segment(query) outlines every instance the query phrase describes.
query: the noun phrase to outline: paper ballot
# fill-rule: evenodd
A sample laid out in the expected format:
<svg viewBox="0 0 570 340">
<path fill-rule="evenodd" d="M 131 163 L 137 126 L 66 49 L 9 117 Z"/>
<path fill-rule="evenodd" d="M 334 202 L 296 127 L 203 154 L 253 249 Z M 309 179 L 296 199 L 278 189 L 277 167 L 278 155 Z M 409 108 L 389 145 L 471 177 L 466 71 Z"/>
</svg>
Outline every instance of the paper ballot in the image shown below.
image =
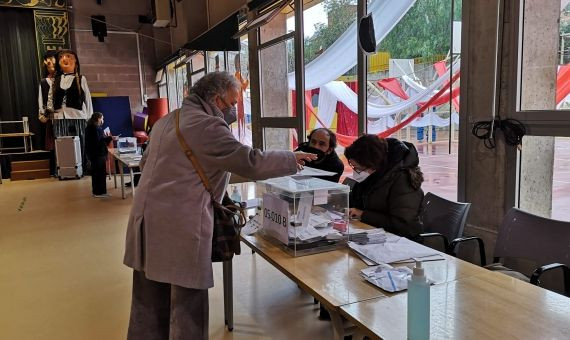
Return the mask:
<svg viewBox="0 0 570 340">
<path fill-rule="evenodd" d="M 335 173 L 305 166 L 302 170 L 298 171 L 296 175 L 293 175 L 293 177 L 298 176 L 312 176 L 310 177 L 319 176 L 331 176 L 335 175 Z"/>
<path fill-rule="evenodd" d="M 361 245 L 354 242 L 349 242 L 349 247 L 357 253 L 378 264 L 383 263 L 391 263 L 408 260 L 416 258 L 421 258 L 431 256 L 438 255 L 437 251 L 414 242 L 402 237 L 387 233 L 386 242 L 380 243 Z"/>
</svg>

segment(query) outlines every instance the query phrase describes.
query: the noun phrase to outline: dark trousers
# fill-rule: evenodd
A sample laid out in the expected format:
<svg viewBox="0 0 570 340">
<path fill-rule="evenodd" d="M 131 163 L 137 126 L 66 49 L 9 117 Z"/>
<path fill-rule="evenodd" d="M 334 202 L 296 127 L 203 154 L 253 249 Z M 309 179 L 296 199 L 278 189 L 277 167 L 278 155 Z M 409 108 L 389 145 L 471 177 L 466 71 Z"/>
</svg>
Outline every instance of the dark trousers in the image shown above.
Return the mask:
<svg viewBox="0 0 570 340">
<path fill-rule="evenodd" d="M 208 340 L 208 319 L 209 315 L 208 290 L 191 289 L 147 279 L 142 272 L 134 270 L 133 275 L 133 287 L 131 311 L 127 340 L 180 340 L 184 339 L 201 340 Z"/>
<path fill-rule="evenodd" d="M 91 166 L 92 188 L 92 193 L 95 195 L 102 195 L 107 193 L 106 182 L 106 156 L 100 156 L 98 157 L 90 158 Z"/>
</svg>

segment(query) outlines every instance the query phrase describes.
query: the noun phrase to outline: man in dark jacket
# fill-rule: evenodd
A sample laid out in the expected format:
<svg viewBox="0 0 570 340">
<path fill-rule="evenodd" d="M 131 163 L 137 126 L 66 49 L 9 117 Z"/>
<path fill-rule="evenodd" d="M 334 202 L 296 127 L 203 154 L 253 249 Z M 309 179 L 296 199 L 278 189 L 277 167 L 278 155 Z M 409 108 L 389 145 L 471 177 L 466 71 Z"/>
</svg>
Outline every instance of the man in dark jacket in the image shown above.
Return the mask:
<svg viewBox="0 0 570 340">
<path fill-rule="evenodd" d="M 417 239 L 421 231 L 420 216 L 424 194 L 421 188 L 423 180 L 423 175 L 418 165 L 419 161 L 417 152 L 413 144 L 392 138 L 384 139 L 374 135 L 363 135 L 345 150 L 345 155 L 355 173 L 354 178 L 359 182 L 354 187 L 350 196 L 351 215 L 370 225 L 383 228 L 389 232 L 412 239 Z"/>
<path fill-rule="evenodd" d="M 325 171 L 334 172 L 336 175 L 326 176 L 316 176 L 314 177 L 329 181 L 338 182 L 344 170 L 344 165 L 338 156 L 335 150 L 337 143 L 336 135 L 331 130 L 324 128 L 319 128 L 312 131 L 311 132 L 308 137 L 308 142 L 300 144 L 296 151 L 300 151 L 317 154 L 318 158 L 314 161 L 305 163 L 306 166 Z"/>
</svg>

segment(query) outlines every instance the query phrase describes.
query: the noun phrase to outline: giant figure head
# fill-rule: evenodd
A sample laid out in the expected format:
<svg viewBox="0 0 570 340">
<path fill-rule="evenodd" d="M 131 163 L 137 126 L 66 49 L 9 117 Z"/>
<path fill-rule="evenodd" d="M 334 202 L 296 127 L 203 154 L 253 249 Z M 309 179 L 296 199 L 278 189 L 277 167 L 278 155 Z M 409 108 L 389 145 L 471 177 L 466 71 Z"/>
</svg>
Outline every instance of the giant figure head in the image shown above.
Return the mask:
<svg viewBox="0 0 570 340">
<path fill-rule="evenodd" d="M 53 50 L 49 50 L 44 53 L 43 60 L 44 69 L 45 73 L 45 77 L 53 77 L 55 73 L 57 51 Z"/>
<path fill-rule="evenodd" d="M 79 74 L 80 72 L 80 67 L 79 60 L 76 53 L 70 50 L 60 50 L 57 55 L 57 60 L 56 69 L 57 73 L 70 74 L 74 73 Z"/>
</svg>

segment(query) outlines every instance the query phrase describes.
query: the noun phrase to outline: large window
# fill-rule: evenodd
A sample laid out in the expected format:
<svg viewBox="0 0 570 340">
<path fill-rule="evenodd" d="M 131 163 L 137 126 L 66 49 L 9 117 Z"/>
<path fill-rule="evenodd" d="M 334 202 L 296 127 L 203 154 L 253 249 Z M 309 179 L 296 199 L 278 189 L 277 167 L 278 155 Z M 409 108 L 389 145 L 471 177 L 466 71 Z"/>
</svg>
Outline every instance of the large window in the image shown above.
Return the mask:
<svg viewBox="0 0 570 340">
<path fill-rule="evenodd" d="M 459 118 L 459 80 L 450 85 L 449 79 L 459 70 L 461 19 L 461 0 L 408 0 L 396 1 L 373 0 L 367 1 L 367 9 L 374 19 L 377 45 L 377 52 L 368 56 L 368 73 L 365 81 L 367 105 L 366 131 L 385 137 L 393 137 L 414 143 L 420 155 L 420 163 L 425 175 L 424 191 L 431 191 L 451 199 L 457 199 L 457 134 Z M 306 124 L 307 133 L 314 128 L 324 126 L 334 131 L 340 137 L 337 152 L 346 165 L 343 154 L 344 150 L 359 134 L 357 54 L 357 0 L 318 0 L 305 3 L 303 10 L 304 29 L 304 41 Z M 286 33 L 294 30 L 293 18 L 288 18 Z M 352 171 L 350 167 L 345 166 L 345 175 L 350 176 Z M 409 124 L 404 122 L 414 118 Z M 432 99 L 432 104 L 426 103 Z"/>
<path fill-rule="evenodd" d="M 527 135 L 523 138 L 522 145 L 517 151 L 517 166 L 509 169 L 511 175 L 517 178 L 516 187 L 509 188 L 516 191 L 515 205 L 522 209 L 538 215 L 566 220 L 570 220 L 566 207 L 570 196 L 567 177 L 570 156 L 567 151 L 570 132 L 570 117 L 566 111 L 570 106 L 570 67 L 569 62 L 570 12 L 569 1 L 552 0 L 548 1 L 534 0 L 515 1 L 514 11 L 517 15 L 518 54 L 514 54 L 513 63 L 517 65 L 517 72 L 510 85 L 512 89 L 517 89 L 516 99 L 511 105 L 511 117 L 520 120 L 526 127 Z"/>
<path fill-rule="evenodd" d="M 241 142 L 252 147 L 251 99 L 251 93 L 249 69 L 249 55 L 247 35 L 240 37 L 240 50 L 237 52 L 227 52 L 228 68 L 228 72 L 234 75 L 241 85 L 240 97 L 239 97 L 237 105 L 237 111 L 238 121 L 231 126 L 232 131 L 237 139 Z"/>
<path fill-rule="evenodd" d="M 205 62 L 206 64 L 205 56 L 205 52 L 199 51 L 191 55 L 189 63 L 190 63 L 190 87 L 194 85 L 199 79 L 203 77 L 206 73 Z"/>
<path fill-rule="evenodd" d="M 340 135 L 349 137 L 358 135 L 357 98 L 355 91 L 357 82 L 356 54 L 357 42 L 356 28 L 357 10 L 356 1 L 346 0 L 314 1 L 305 5 L 303 13 L 304 17 L 304 53 L 305 73 L 306 123 L 307 133 L 316 128 L 325 127 Z M 339 156 L 345 163 L 347 171 L 351 171 L 343 154 L 345 148 L 350 142 L 345 138 L 340 138 L 336 150 Z"/>
<path fill-rule="evenodd" d="M 452 200 L 457 200 L 458 143 L 459 103 L 459 80 L 450 84 L 451 77 L 458 73 L 460 60 L 461 10 L 461 1 L 445 0 L 435 1 L 431 0 L 401 1 L 396 4 L 380 0 L 372 0 L 368 6 L 368 11 L 372 14 L 374 19 L 383 18 L 381 23 L 375 22 L 375 31 L 377 39 L 386 36 L 378 42 L 377 52 L 368 56 L 367 91 L 367 127 L 368 133 L 378 134 L 384 137 L 394 137 L 414 144 L 418 152 L 425 181 L 422 186 L 425 192 L 432 192 Z"/>
<path fill-rule="evenodd" d="M 169 111 L 172 111 L 176 109 L 178 104 L 177 93 L 176 79 L 176 75 L 175 62 L 166 65 L 167 81 L 168 99 Z"/>
<path fill-rule="evenodd" d="M 175 68 L 176 70 L 177 94 L 177 108 L 180 108 L 184 99 L 189 95 L 188 90 L 189 90 L 187 74 L 187 64 L 182 59 Z"/>
<path fill-rule="evenodd" d="M 169 109 L 170 112 L 180 107 L 185 96 L 187 96 L 189 88 L 187 78 L 187 72 L 188 70 L 185 57 L 182 57 L 166 65 L 165 69 L 166 71 L 166 85 Z M 160 84 L 159 89 L 160 91 Z"/>
<path fill-rule="evenodd" d="M 220 51 L 216 51 L 212 52 L 207 52 L 207 66 L 208 72 L 226 71 L 226 68 L 225 56 L 224 52 Z"/>
<path fill-rule="evenodd" d="M 157 73 L 156 81 L 158 86 L 159 98 L 168 98 L 167 83 L 167 78 L 166 73 L 164 69 L 160 69 Z"/>
<path fill-rule="evenodd" d="M 302 119 L 302 115 L 297 116 L 295 105 L 294 89 L 295 83 L 295 73 L 294 22 L 295 14 L 291 7 L 286 7 L 280 11 L 267 23 L 259 29 L 258 61 L 259 67 L 260 111 L 261 135 L 263 146 L 273 149 L 292 150 L 297 147 L 299 140 L 298 132 L 294 129 L 298 124 L 298 120 Z"/>
<path fill-rule="evenodd" d="M 552 0 L 544 1 L 531 0 L 523 2 L 521 9 L 522 37 L 520 47 L 520 93 L 518 105 L 521 111 L 530 110 L 565 110 L 570 109 L 570 5 L 568 1 Z"/>
</svg>

